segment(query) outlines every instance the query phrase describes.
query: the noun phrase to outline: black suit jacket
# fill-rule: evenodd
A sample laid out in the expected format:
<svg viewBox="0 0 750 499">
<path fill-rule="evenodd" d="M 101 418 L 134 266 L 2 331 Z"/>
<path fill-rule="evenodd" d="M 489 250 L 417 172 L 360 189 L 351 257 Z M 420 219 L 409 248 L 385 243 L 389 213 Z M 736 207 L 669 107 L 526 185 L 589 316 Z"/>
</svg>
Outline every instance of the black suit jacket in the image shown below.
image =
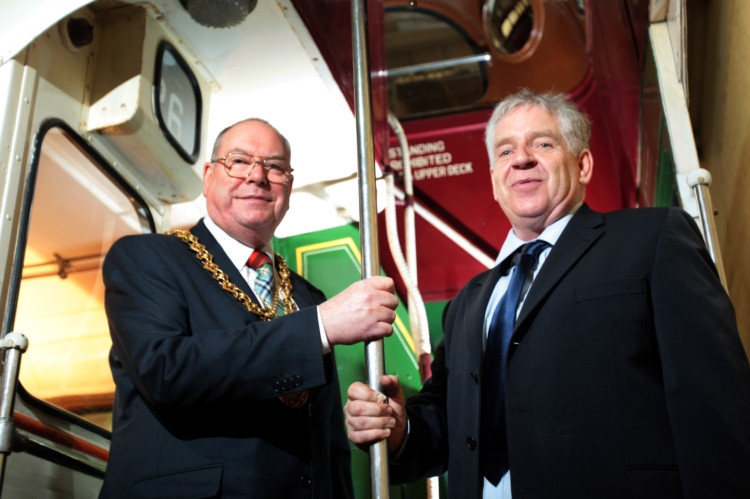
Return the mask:
<svg viewBox="0 0 750 499">
<path fill-rule="evenodd" d="M 293 272 L 294 298 L 300 310 L 265 323 L 222 289 L 185 243 L 173 236 L 155 234 L 124 237 L 113 245 L 104 263 L 105 303 L 113 344 L 110 363 L 116 386 L 111 453 L 101 497 L 251 498 L 352 497 L 349 447 L 344 430 L 340 394 L 333 354 L 322 355 L 316 305 L 325 299 L 322 293 Z M 245 281 L 202 222 L 191 229 L 232 282 L 256 299 Z M 280 402 L 277 396 L 310 389 L 310 399 L 303 408 L 289 408 Z"/>
<path fill-rule="evenodd" d="M 733 308 L 720 283 L 695 224 L 683 211 L 674 209 L 639 209 L 600 214 L 584 206 L 572 218 L 537 275 L 518 318 L 509 351 L 506 408 L 513 498 L 750 498 L 750 369 L 738 336 Z M 496 267 L 473 278 L 448 306 L 444 314 L 444 340 L 436 350 L 431 377 L 420 394 L 407 403 L 411 429 L 403 455 L 392 465 L 392 477 L 405 482 L 449 470 L 450 497 L 481 497 L 483 481 L 480 469 L 480 410 L 482 387 L 482 325 L 487 302 L 503 269 Z"/>
</svg>

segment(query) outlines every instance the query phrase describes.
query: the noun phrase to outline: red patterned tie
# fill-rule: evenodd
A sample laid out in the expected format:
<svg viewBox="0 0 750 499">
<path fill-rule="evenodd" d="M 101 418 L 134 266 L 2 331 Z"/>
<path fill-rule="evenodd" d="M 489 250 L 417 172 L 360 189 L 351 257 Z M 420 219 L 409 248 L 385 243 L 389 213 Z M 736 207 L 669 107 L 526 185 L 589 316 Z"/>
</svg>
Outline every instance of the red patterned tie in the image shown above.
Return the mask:
<svg viewBox="0 0 750 499">
<path fill-rule="evenodd" d="M 269 307 L 272 303 L 273 298 L 272 294 L 273 290 L 273 268 L 270 257 L 264 252 L 255 250 L 248 259 L 248 266 L 256 270 L 257 273 L 255 281 L 254 290 L 260 299 L 264 307 Z"/>
</svg>

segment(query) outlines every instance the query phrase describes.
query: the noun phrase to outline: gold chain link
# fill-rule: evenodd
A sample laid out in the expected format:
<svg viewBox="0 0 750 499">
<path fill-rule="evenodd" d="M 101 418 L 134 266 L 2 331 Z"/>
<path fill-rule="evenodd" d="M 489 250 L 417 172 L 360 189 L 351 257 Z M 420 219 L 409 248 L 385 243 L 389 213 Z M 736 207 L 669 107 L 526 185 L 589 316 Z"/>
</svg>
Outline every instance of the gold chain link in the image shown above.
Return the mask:
<svg viewBox="0 0 750 499">
<path fill-rule="evenodd" d="M 200 243 L 195 235 L 188 231 L 180 229 L 175 229 L 165 233 L 179 238 L 188 245 L 190 249 L 196 253 L 196 257 L 211 274 L 214 279 L 228 292 L 251 312 L 256 314 L 266 322 L 276 318 L 279 298 L 281 297 L 286 315 L 297 309 L 292 297 L 293 288 L 290 278 L 291 273 L 284 259 L 279 254 L 275 254 L 275 259 L 278 264 L 278 272 L 280 285 L 277 289 L 276 279 L 274 279 L 272 304 L 268 307 L 260 307 L 241 289 L 231 282 L 228 277 L 213 260 L 213 255 L 206 250 L 205 246 Z"/>
</svg>

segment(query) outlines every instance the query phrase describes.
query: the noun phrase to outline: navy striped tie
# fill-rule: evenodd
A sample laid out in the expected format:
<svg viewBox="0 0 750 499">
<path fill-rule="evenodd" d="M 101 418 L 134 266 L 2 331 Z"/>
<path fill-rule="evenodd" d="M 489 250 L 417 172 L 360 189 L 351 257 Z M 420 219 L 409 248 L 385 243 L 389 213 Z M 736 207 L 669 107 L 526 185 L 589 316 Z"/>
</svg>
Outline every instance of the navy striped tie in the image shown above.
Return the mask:
<svg viewBox="0 0 750 499">
<path fill-rule="evenodd" d="M 511 278 L 507 289 L 496 309 L 489 327 L 485 357 L 484 389 L 482 407 L 481 450 L 482 473 L 493 485 L 497 485 L 509 467 L 505 407 L 505 372 L 508 347 L 514 328 L 517 309 L 521 293 L 530 269 L 534 267 L 539 255 L 550 244 L 544 241 L 536 240 L 523 246 L 519 261 Z"/>
</svg>

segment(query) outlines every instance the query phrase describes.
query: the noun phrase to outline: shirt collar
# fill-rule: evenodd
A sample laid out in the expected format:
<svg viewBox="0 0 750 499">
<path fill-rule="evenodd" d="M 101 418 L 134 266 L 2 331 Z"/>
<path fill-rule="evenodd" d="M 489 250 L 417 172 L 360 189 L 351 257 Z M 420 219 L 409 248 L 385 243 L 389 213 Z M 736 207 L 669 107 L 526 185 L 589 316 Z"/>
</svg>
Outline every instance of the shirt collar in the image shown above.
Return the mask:
<svg viewBox="0 0 750 499">
<path fill-rule="evenodd" d="M 583 203 L 580 202 L 573 207 L 569 213 L 547 227 L 537 238 L 546 242 L 553 246 L 557 241 L 570 220 Z M 514 252 L 521 246 L 530 241 L 524 241 L 517 236 L 512 228 L 511 228 L 495 261 L 495 265 L 497 265 Z"/>
<path fill-rule="evenodd" d="M 244 244 L 235 239 L 220 227 L 207 215 L 204 219 L 204 223 L 211 234 L 214 236 L 221 247 L 235 266 L 237 268 L 241 270 L 247 263 L 249 256 L 256 250 Z M 272 244 L 269 244 L 260 249 L 270 256 L 273 263 L 274 257 Z"/>
</svg>

